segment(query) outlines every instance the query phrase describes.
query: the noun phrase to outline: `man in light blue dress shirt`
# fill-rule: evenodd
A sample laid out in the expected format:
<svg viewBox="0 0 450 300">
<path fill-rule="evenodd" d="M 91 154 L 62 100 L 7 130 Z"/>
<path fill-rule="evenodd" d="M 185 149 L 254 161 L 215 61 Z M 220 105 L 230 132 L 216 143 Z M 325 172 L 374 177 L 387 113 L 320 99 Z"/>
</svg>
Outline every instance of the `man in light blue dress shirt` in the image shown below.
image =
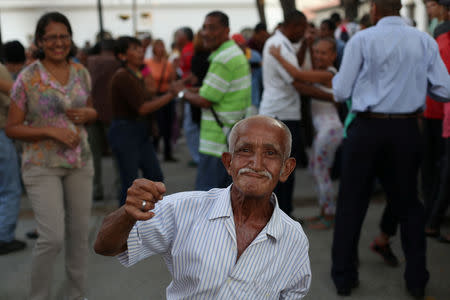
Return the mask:
<svg viewBox="0 0 450 300">
<path fill-rule="evenodd" d="M 172 276 L 172 281 L 166 291 L 167 299 L 240 299 L 244 300 L 279 299 L 303 299 L 310 287 L 311 275 L 308 251 L 308 241 L 299 223 L 291 219 L 279 208 L 276 196 L 273 192 L 278 181 L 286 181 L 290 174 L 295 168 L 295 159 L 290 156 L 292 137 L 286 125 L 268 116 L 254 116 L 238 122 L 233 128 L 229 137 L 230 150 L 222 155 L 222 160 L 233 181 L 231 187 L 201 192 L 187 192 L 175 194 L 162 198 L 165 191 L 164 184 L 152 182 L 145 179 L 136 180 L 128 191 L 126 205 L 106 217 L 95 243 L 95 251 L 103 255 L 113 256 L 117 255 L 122 264 L 129 266 L 152 255 L 161 254 Z"/>
<path fill-rule="evenodd" d="M 424 208 L 418 198 L 417 187 L 417 178 L 422 148 L 417 119 L 418 113 L 423 110 L 427 93 L 436 100 L 446 102 L 450 101 L 450 77 L 439 53 L 437 44 L 430 36 L 407 25 L 399 15 L 401 0 L 371 0 L 371 18 L 375 26 L 358 33 L 347 43 L 340 71 L 333 79 L 333 92 L 336 101 L 342 102 L 351 97 L 352 101 L 351 111 L 357 114 L 355 121 L 349 126 L 343 150 L 341 181 L 337 205 L 332 253 L 332 277 L 339 295 L 351 295 L 351 290 L 359 285 L 357 249 L 362 224 L 367 210 L 372 184 L 375 176 L 379 177 L 389 199 L 393 199 L 391 204 L 395 215 L 400 220 L 402 245 L 406 260 L 405 278 L 407 291 L 417 299 L 423 299 L 425 287 L 430 275 L 426 268 L 426 244 L 424 230 Z"/>
</svg>

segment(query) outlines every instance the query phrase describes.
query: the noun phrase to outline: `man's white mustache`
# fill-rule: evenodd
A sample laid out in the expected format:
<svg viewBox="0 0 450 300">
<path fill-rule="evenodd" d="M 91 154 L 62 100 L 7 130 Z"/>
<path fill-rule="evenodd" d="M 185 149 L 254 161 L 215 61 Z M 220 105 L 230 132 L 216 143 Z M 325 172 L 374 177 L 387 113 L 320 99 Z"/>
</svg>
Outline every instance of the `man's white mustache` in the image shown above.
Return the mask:
<svg viewBox="0 0 450 300">
<path fill-rule="evenodd" d="M 239 170 L 238 175 L 240 175 L 244 173 L 251 173 L 266 177 L 270 180 L 272 179 L 272 175 L 267 171 L 257 171 L 250 168 L 243 168 Z"/>
</svg>

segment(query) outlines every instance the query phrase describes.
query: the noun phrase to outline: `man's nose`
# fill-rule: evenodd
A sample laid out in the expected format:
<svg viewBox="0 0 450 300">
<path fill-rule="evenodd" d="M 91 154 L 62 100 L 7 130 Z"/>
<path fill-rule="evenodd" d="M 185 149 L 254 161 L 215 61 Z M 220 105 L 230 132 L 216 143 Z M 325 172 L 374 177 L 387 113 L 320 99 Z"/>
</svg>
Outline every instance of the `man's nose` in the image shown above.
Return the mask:
<svg viewBox="0 0 450 300">
<path fill-rule="evenodd" d="M 262 170 L 263 168 L 263 154 L 259 152 L 255 152 L 253 156 L 252 157 L 252 168 L 257 171 Z"/>
</svg>

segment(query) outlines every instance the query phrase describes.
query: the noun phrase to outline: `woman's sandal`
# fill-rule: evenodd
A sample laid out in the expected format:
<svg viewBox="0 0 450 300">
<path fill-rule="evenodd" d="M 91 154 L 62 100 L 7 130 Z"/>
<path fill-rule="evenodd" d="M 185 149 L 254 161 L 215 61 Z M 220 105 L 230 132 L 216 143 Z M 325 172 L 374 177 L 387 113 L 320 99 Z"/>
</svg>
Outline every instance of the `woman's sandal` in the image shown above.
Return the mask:
<svg viewBox="0 0 450 300">
<path fill-rule="evenodd" d="M 321 216 L 318 221 L 308 224 L 308 228 L 312 229 L 321 230 L 326 230 L 332 228 L 334 225 L 334 218 L 332 219 L 326 219 L 325 217 Z"/>
</svg>

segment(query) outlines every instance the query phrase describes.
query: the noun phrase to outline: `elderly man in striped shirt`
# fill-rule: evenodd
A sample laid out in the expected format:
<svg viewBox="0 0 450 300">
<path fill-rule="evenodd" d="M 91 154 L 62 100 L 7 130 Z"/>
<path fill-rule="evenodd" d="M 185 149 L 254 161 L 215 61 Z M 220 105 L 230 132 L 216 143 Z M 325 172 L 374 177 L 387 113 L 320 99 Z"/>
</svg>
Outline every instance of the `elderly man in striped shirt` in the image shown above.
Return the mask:
<svg viewBox="0 0 450 300">
<path fill-rule="evenodd" d="M 300 224 L 292 220 L 280 209 L 273 191 L 278 181 L 285 181 L 295 168 L 295 158 L 289 157 L 291 146 L 291 133 L 284 123 L 267 116 L 256 116 L 239 121 L 232 130 L 229 137 L 230 150 L 222 155 L 223 164 L 233 180 L 233 184 L 227 188 L 207 191 L 178 193 L 162 198 L 166 190 L 162 183 L 141 179 L 135 181 L 129 190 L 125 205 L 105 218 L 95 244 L 95 251 L 101 255 L 117 256 L 122 264 L 129 266 L 152 255 L 161 253 L 172 276 L 172 281 L 166 291 L 168 299 L 302 299 L 310 288 L 311 274 L 308 253 L 309 244 Z"/>
</svg>

